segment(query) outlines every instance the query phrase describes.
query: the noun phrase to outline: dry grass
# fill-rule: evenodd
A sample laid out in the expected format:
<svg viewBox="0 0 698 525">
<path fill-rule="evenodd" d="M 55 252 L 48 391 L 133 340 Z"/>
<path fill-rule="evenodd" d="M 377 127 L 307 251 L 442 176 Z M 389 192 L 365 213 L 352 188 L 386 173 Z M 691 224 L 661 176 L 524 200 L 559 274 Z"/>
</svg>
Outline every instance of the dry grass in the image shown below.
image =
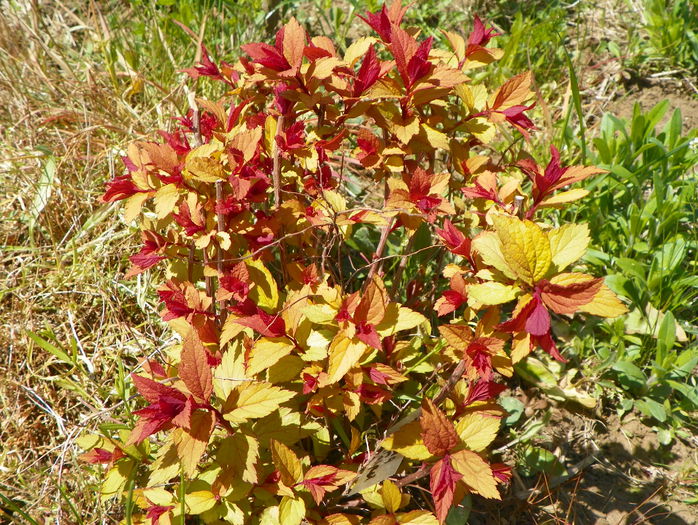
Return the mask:
<svg viewBox="0 0 698 525">
<path fill-rule="evenodd" d="M 114 383 L 120 368 L 128 370 L 163 337 L 157 323 L 146 323 L 155 313 L 142 281 L 125 285 L 116 280 L 127 254 L 133 251 L 134 238 L 114 207 L 98 204 L 104 182 L 120 167 L 119 151 L 128 141 L 153 130 L 166 102 L 164 95 L 137 98 L 133 93 L 134 74 L 121 61 L 109 65 L 117 77 L 110 76 L 99 49 L 107 42 L 103 15 L 95 6 L 80 10 L 61 2 L 3 3 L 0 18 L 0 118 L 2 122 L 2 151 L 0 161 L 0 236 L 2 240 L 0 300 L 1 321 L 0 396 L 2 423 L 0 430 L 0 492 L 32 516 L 70 519 L 66 493 L 80 515 L 91 516 L 88 521 L 106 521 L 93 489 L 97 480 L 78 468 L 74 438 L 85 428 L 107 420 L 120 398 Z M 68 354 L 71 362 L 63 362 L 30 340 L 30 330 Z"/>
</svg>

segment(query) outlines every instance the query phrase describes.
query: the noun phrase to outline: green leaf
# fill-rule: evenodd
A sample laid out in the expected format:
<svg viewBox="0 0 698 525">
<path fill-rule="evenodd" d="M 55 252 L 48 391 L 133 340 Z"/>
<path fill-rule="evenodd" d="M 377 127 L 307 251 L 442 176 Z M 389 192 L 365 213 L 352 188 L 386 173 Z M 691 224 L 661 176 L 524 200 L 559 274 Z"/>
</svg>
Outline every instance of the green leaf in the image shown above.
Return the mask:
<svg viewBox="0 0 698 525">
<path fill-rule="evenodd" d="M 667 311 L 658 331 L 656 360 L 658 364 L 663 365 L 664 362 L 669 351 L 671 351 L 676 341 L 676 321 L 671 311 Z"/>
<path fill-rule="evenodd" d="M 27 334 L 30 339 L 36 343 L 39 347 L 53 355 L 58 359 L 63 362 L 72 366 L 76 366 L 76 362 L 72 359 L 62 350 L 33 332 L 28 330 L 27 329 Z"/>
<path fill-rule="evenodd" d="M 636 408 L 647 417 L 652 417 L 661 422 L 665 422 L 667 418 L 667 414 L 664 406 L 656 401 L 649 398 L 643 398 L 645 399 L 635 401 Z"/>
</svg>

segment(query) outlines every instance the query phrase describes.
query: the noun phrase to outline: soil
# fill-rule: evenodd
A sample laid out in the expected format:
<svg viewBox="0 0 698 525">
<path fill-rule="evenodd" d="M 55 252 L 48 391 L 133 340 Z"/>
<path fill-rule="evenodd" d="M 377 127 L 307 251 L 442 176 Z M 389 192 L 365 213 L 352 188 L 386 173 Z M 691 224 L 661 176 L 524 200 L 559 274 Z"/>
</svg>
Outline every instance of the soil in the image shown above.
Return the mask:
<svg viewBox="0 0 698 525">
<path fill-rule="evenodd" d="M 695 499 L 698 468 L 698 437 L 691 444 L 678 439 L 667 446 L 659 445 L 655 432 L 633 413 L 622 419 L 615 415 L 599 417 L 590 411 L 578 411 L 574 405 L 549 405 L 549 401 L 531 392 L 519 392 L 518 397 L 527 404 L 527 416 L 541 418 L 545 410 L 551 410 L 551 421 L 534 440 L 535 445 L 553 452 L 567 473 L 560 476 L 539 474 L 531 477 L 515 474 L 508 493 L 500 504 L 486 508 L 477 505 L 468 523 L 472 525 L 517 525 L 540 524 L 583 525 L 692 525 L 698 523 L 698 506 L 688 504 L 688 500 Z M 513 465 L 517 459 L 512 455 L 505 462 Z"/>
<path fill-rule="evenodd" d="M 670 106 L 663 121 L 659 125 L 660 130 L 669 119 L 676 108 L 680 108 L 683 119 L 683 132 L 687 133 L 691 129 L 698 128 L 698 96 L 690 94 L 681 84 L 665 82 L 659 82 L 653 83 L 647 82 L 642 85 L 629 86 L 628 92 L 610 103 L 604 110 L 629 121 L 632 116 L 634 103 L 639 103 L 643 111 L 650 109 L 665 98 L 669 100 Z"/>
</svg>

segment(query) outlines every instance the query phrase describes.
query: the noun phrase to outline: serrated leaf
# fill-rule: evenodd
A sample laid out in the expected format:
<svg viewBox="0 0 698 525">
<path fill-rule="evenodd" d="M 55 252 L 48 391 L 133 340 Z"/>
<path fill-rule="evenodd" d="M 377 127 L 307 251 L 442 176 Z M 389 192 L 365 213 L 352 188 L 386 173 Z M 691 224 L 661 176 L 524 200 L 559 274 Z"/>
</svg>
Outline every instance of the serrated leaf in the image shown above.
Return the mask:
<svg viewBox="0 0 698 525">
<path fill-rule="evenodd" d="M 394 433 L 387 437 L 380 445 L 385 449 L 397 452 L 407 458 L 415 460 L 425 460 L 431 458 L 432 455 L 427 448 L 424 443 L 421 436 L 421 427 L 419 421 L 414 421 L 405 425 Z"/>
<path fill-rule="evenodd" d="M 276 440 L 270 439 L 270 448 L 272 453 L 272 457 L 275 468 L 280 472 L 281 480 L 287 487 L 291 487 L 303 480 L 303 474 L 301 462 L 293 451 L 289 447 Z"/>
<path fill-rule="evenodd" d="M 431 512 L 422 510 L 415 510 L 406 513 L 402 513 L 397 516 L 398 522 L 402 525 L 438 525 L 439 521 Z"/>
<path fill-rule="evenodd" d="M 520 289 L 515 286 L 506 285 L 498 282 L 486 282 L 484 283 L 474 284 L 467 286 L 468 299 L 468 303 L 471 304 L 471 299 L 483 305 L 495 305 L 505 303 L 514 300 Z"/>
<path fill-rule="evenodd" d="M 223 405 L 222 409 L 225 419 L 233 423 L 239 424 L 251 419 L 256 419 L 264 417 L 277 410 L 281 404 L 295 397 L 295 392 L 283 389 L 266 382 L 257 382 L 249 381 L 235 387 Z"/>
<path fill-rule="evenodd" d="M 168 184 L 158 189 L 154 197 L 155 210 L 158 218 L 162 219 L 168 216 L 174 209 L 179 199 L 179 190 L 175 184 Z"/>
<path fill-rule="evenodd" d="M 509 265 L 504 255 L 502 243 L 497 234 L 493 232 L 483 232 L 473 239 L 472 245 L 472 249 L 480 254 L 485 264 L 492 266 L 501 272 L 507 277 L 513 280 L 517 279 L 517 275 Z"/>
<path fill-rule="evenodd" d="M 462 442 L 472 451 L 479 452 L 483 450 L 492 443 L 497 434 L 500 424 L 500 418 L 480 413 L 475 412 L 466 415 L 456 423 L 455 428 Z"/>
<path fill-rule="evenodd" d="M 280 523 L 286 525 L 299 525 L 305 517 L 306 511 L 305 503 L 303 499 L 299 497 L 298 498 L 294 498 L 284 495 L 279 506 L 279 513 Z"/>
<path fill-rule="evenodd" d="M 594 297 L 592 301 L 580 307 L 579 310 L 594 315 L 610 318 L 614 318 L 627 313 L 628 309 L 612 291 L 604 284 Z"/>
<path fill-rule="evenodd" d="M 209 510 L 215 506 L 217 502 L 216 496 L 212 492 L 205 490 L 199 490 L 186 494 L 185 501 L 186 510 L 188 514 L 197 515 L 201 514 Z"/>
<path fill-rule="evenodd" d="M 252 436 L 242 432 L 238 432 L 222 440 L 216 453 L 216 459 L 219 464 L 225 466 L 226 469 L 232 469 L 235 473 L 237 478 L 249 483 L 254 484 L 258 482 L 257 472 L 255 467 L 259 454 L 259 442 Z"/>
<path fill-rule="evenodd" d="M 446 418 L 445 414 L 433 404 L 431 400 L 425 399 L 422 405 L 422 410 L 420 420 L 420 424 L 422 429 L 421 436 L 425 446 L 433 455 L 441 457 L 458 444 L 459 439 L 452 422 Z"/>
<path fill-rule="evenodd" d="M 184 340 L 181 353 L 181 361 L 178 369 L 180 377 L 187 387 L 192 395 L 200 402 L 208 401 L 211 395 L 213 387 L 212 380 L 212 372 L 208 362 L 207 354 L 196 330 L 192 329 Z"/>
<path fill-rule="evenodd" d="M 476 453 L 468 450 L 462 450 L 455 453 L 451 456 L 452 463 L 456 471 L 463 475 L 462 481 L 474 492 L 486 498 L 501 500 L 501 497 L 497 489 L 497 484 L 489 464 Z"/>
<path fill-rule="evenodd" d="M 552 261 L 552 254 L 549 240 L 541 228 L 536 224 L 530 221 L 523 221 L 516 218 L 502 215 L 493 215 L 492 219 L 495 226 L 497 235 L 501 241 L 502 255 L 507 264 L 519 279 L 527 283 L 532 284 L 545 277 Z"/>
<path fill-rule="evenodd" d="M 389 480 L 385 480 L 381 489 L 381 496 L 384 507 L 388 513 L 394 513 L 400 508 L 402 500 L 402 495 L 396 484 Z"/>
<path fill-rule="evenodd" d="M 190 429 L 176 428 L 174 431 L 173 437 L 179 459 L 182 466 L 182 469 L 187 476 L 193 476 L 197 469 L 199 461 L 207 448 L 209 440 L 215 424 L 215 420 L 211 412 L 198 410 L 192 413 Z"/>
<path fill-rule="evenodd" d="M 247 364 L 246 375 L 249 377 L 253 377 L 277 363 L 280 359 L 290 354 L 295 346 L 286 339 L 279 338 L 277 339 L 263 338 L 256 341 L 250 352 L 250 356 Z"/>
<path fill-rule="evenodd" d="M 590 240 L 588 226 L 585 224 L 567 224 L 561 227 L 551 230 L 548 234 L 552 256 L 552 263 L 556 266 L 558 273 L 574 262 L 581 258 L 586 252 Z"/>
<path fill-rule="evenodd" d="M 332 341 L 329 351 L 328 376 L 328 384 L 333 384 L 343 378 L 350 368 L 357 364 L 367 348 L 367 345 L 362 342 L 353 342 L 345 336 L 340 334 Z"/>
</svg>

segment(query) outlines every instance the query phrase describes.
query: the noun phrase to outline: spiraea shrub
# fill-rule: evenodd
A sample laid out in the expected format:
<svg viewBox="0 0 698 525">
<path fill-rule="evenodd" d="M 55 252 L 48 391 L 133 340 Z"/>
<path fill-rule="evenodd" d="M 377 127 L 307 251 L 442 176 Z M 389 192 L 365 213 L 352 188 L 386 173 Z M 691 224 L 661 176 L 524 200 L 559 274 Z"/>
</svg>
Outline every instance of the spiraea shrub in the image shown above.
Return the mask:
<svg viewBox="0 0 698 525">
<path fill-rule="evenodd" d="M 505 413 L 496 401 L 516 363 L 535 350 L 563 361 L 550 322 L 579 312 L 608 317 L 622 314 L 625 308 L 599 278 L 572 270 L 588 245 L 588 228 L 582 224 L 554 225 L 549 210 L 584 197 L 587 191 L 570 186 L 602 171 L 593 167 L 564 166 L 554 147 L 544 168 L 524 152 L 529 135 L 536 128 L 525 112 L 533 107 L 530 74 L 524 71 L 490 92 L 468 76 L 476 68 L 493 67 L 502 51 L 488 47 L 494 31 L 476 18 L 468 38 L 444 31 L 444 47 L 401 23 L 406 9 L 398 2 L 362 17 L 374 33 L 356 40 L 341 54 L 328 37 L 310 37 L 294 18 L 280 29 L 273 43 L 250 43 L 237 63 L 213 62 L 205 48 L 190 76 L 222 84 L 220 100 L 190 99 L 191 110 L 157 141 L 135 141 L 124 156 L 125 172 L 108 183 L 103 201 L 124 201 L 125 220 L 139 225 L 144 246 L 130 258 L 129 278 L 147 270 L 161 277 L 162 318 L 179 336 L 179 343 L 139 365 L 130 375 L 138 395 L 131 425 L 83 439 L 85 460 L 106 465 L 101 497 L 124 500 L 130 523 L 191 523 L 282 524 L 438 524 L 468 495 L 500 500 L 512 470 L 487 453 Z"/>
</svg>

